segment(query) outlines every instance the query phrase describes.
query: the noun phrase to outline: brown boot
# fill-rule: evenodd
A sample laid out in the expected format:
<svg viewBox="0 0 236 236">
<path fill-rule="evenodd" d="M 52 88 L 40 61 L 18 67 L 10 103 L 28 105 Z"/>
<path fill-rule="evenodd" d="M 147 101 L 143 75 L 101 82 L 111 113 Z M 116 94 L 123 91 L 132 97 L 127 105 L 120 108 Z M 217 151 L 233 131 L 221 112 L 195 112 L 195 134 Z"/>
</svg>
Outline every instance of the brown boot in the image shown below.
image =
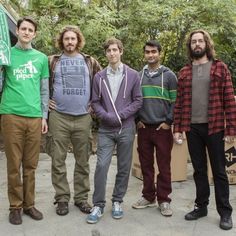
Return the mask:
<svg viewBox="0 0 236 236">
<path fill-rule="evenodd" d="M 12 224 L 17 225 L 22 224 L 21 209 L 11 209 L 9 215 L 9 222 Z"/>
<path fill-rule="evenodd" d="M 67 215 L 69 212 L 68 202 L 57 202 L 57 204 L 56 213 L 61 216 Z"/>
<path fill-rule="evenodd" d="M 37 220 L 42 220 L 43 218 L 43 214 L 38 210 L 34 207 L 28 209 L 24 209 L 23 211 L 24 213 L 32 218 L 32 219 Z"/>
<path fill-rule="evenodd" d="M 89 203 L 85 201 L 86 202 L 79 202 L 81 203 L 75 202 L 74 205 L 77 206 L 80 210 L 80 211 L 86 214 L 90 214 L 92 209 L 92 208 Z"/>
</svg>

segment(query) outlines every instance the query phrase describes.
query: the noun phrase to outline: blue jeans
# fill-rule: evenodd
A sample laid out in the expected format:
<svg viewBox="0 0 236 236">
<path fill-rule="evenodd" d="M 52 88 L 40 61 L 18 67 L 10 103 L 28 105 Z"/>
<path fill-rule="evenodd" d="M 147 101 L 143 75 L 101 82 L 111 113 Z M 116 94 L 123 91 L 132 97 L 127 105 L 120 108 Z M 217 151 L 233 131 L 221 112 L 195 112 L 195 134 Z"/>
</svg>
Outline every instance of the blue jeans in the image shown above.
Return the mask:
<svg viewBox="0 0 236 236">
<path fill-rule="evenodd" d="M 128 128 L 122 129 L 121 133 L 116 132 L 108 130 L 100 129 L 99 128 L 98 135 L 97 160 L 96 169 L 94 179 L 94 185 L 93 204 L 100 207 L 104 208 L 106 202 L 105 197 L 106 189 L 107 175 L 111 161 L 113 151 L 116 145 L 117 151 L 117 171 L 114 189 L 113 188 L 112 202 L 118 201 L 119 202 L 123 202 L 123 198 L 127 190 L 130 171 L 132 160 L 132 154 L 133 144 L 135 133 L 135 127 Z"/>
</svg>

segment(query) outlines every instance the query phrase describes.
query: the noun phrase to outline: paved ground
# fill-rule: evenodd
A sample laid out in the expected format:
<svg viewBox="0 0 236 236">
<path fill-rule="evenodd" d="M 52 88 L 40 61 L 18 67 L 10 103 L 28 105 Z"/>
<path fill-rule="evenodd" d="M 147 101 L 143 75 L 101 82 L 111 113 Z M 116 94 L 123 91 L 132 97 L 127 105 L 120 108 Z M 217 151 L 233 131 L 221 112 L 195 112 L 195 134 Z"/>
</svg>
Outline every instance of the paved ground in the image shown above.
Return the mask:
<svg viewBox="0 0 236 236">
<path fill-rule="evenodd" d="M 223 231 L 218 227 L 219 221 L 219 217 L 216 212 L 214 198 L 214 190 L 211 186 L 211 198 L 208 216 L 197 221 L 191 222 L 186 222 L 183 217 L 185 213 L 192 209 L 195 191 L 192 176 L 191 163 L 188 167 L 188 181 L 173 183 L 172 206 L 174 213 L 172 217 L 166 218 L 162 216 L 157 208 L 153 208 L 137 210 L 131 208 L 131 204 L 139 198 L 142 186 L 142 182 L 138 179 L 132 176 L 130 178 L 130 182 L 128 191 L 124 200 L 123 208 L 125 213 L 124 218 L 120 220 L 115 220 L 111 218 L 111 202 L 110 202 L 116 169 L 116 158 L 114 157 L 110 168 L 107 187 L 107 205 L 104 215 L 98 224 L 94 225 L 87 224 L 85 220 L 86 216 L 77 209 L 73 204 L 73 197 L 70 206 L 70 213 L 66 216 L 59 216 L 55 214 L 55 208 L 53 204 L 54 189 L 51 184 L 50 168 L 51 160 L 46 154 L 41 154 L 36 179 L 36 205 L 44 214 L 44 219 L 38 222 L 34 221 L 27 216 L 23 215 L 23 224 L 18 226 L 11 225 L 8 221 L 8 207 L 6 173 L 6 167 L 5 154 L 0 152 L 0 236 L 79 236 L 154 236 L 211 236 L 216 235 L 221 236 L 225 235 L 230 236 L 236 235 L 236 211 L 233 213 L 234 227 L 231 231 Z M 73 168 L 74 162 L 72 154 L 68 154 L 67 162 L 68 168 L 68 178 L 73 192 Z M 91 156 L 90 160 L 91 166 L 91 186 L 90 201 L 93 188 L 93 177 L 96 160 L 96 156 Z M 231 203 L 236 210 L 236 185 L 230 185 L 231 195 Z"/>
</svg>

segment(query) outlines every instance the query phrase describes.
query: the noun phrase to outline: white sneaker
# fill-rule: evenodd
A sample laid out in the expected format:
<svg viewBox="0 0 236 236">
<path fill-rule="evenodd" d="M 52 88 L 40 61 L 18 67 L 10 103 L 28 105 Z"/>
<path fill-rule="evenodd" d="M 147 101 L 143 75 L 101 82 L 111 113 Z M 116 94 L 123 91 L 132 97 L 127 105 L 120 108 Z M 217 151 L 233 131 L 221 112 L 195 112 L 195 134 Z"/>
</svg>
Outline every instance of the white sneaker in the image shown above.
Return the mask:
<svg viewBox="0 0 236 236">
<path fill-rule="evenodd" d="M 143 197 L 142 198 L 137 201 L 137 202 L 132 205 L 133 208 L 137 209 L 141 209 L 149 207 L 154 207 L 156 206 L 156 202 L 155 200 L 152 202 L 151 202 L 147 200 Z"/>
<path fill-rule="evenodd" d="M 165 216 L 172 216 L 173 212 L 170 206 L 170 203 L 166 202 L 161 202 L 163 203 L 159 204 L 159 208 L 162 215 Z"/>
</svg>

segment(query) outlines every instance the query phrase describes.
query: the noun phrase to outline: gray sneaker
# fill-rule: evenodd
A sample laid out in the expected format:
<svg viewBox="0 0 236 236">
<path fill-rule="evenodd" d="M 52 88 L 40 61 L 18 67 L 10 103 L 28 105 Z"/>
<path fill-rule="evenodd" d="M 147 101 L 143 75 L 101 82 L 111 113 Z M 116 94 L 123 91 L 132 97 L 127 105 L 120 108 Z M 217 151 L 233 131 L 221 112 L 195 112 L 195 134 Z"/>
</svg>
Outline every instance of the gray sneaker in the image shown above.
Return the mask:
<svg viewBox="0 0 236 236">
<path fill-rule="evenodd" d="M 137 202 L 132 205 L 133 208 L 137 209 L 141 209 L 149 207 L 154 207 L 156 206 L 156 202 L 155 200 L 152 202 L 151 202 L 147 200 L 143 197 L 142 198 L 137 201 Z"/>
<path fill-rule="evenodd" d="M 114 219 L 118 219 L 122 218 L 124 214 L 122 209 L 121 204 L 120 202 L 114 202 L 112 206 L 112 216 Z"/>
<path fill-rule="evenodd" d="M 160 211 L 163 216 L 168 216 L 166 217 L 171 216 L 172 216 L 173 212 L 170 206 L 170 203 L 166 202 L 161 202 L 163 203 L 159 204 L 159 207 Z"/>
</svg>

